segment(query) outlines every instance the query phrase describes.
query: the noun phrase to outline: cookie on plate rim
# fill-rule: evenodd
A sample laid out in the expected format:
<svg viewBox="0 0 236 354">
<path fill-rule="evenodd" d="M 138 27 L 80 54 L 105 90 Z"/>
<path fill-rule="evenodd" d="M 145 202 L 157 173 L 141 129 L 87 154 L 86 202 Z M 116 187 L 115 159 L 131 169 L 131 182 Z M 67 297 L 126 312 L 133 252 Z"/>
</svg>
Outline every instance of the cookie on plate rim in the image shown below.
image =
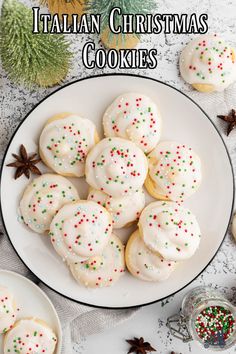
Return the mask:
<svg viewBox="0 0 236 354">
<path fill-rule="evenodd" d="M 69 180 L 62 176 L 54 174 L 47 173 L 36 178 L 28 184 L 23 193 L 20 203 L 20 212 L 25 224 L 36 233 L 44 233 L 49 230 L 52 219 L 61 207 L 68 203 L 74 202 L 79 199 L 79 195 L 75 187 Z"/>
<path fill-rule="evenodd" d="M 21 319 L 16 322 L 11 330 L 5 335 L 3 345 L 4 350 L 4 354 L 15 353 L 27 354 L 33 352 L 49 354 L 54 354 L 56 348 L 57 342 L 57 338 L 55 334 L 48 324 L 44 321 L 40 319 L 32 317 L 33 318 L 25 318 Z"/>
<path fill-rule="evenodd" d="M 194 214 L 188 209 L 174 202 L 155 201 L 157 202 L 150 203 L 142 212 L 138 224 L 140 234 L 146 246 L 151 250 L 161 255 L 164 259 L 174 261 L 182 261 L 191 258 L 195 253 L 200 245 L 201 233 L 198 222 Z"/>
<path fill-rule="evenodd" d="M 172 141 L 163 141 L 157 145 L 155 149 L 148 155 L 148 162 L 149 168 L 148 175 L 145 182 L 145 186 L 148 192 L 156 199 L 181 202 L 188 198 L 195 193 L 201 184 L 202 176 L 201 160 L 191 147 L 181 143 Z"/>
</svg>

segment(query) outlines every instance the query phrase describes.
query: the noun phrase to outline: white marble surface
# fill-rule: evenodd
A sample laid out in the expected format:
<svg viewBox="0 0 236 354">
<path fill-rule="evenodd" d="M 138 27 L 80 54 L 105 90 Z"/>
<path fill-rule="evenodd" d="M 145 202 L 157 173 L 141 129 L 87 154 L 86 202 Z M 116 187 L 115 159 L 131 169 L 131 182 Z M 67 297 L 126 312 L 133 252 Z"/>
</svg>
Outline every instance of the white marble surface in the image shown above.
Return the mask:
<svg viewBox="0 0 236 354">
<path fill-rule="evenodd" d="M 195 343 L 185 344 L 171 337 L 165 325 L 166 320 L 169 315 L 178 312 L 183 295 L 190 289 L 200 284 L 207 284 L 219 289 L 236 303 L 236 245 L 231 235 L 228 234 L 223 245 L 214 260 L 200 276 L 188 287 L 176 295 L 160 303 L 145 307 L 129 321 L 104 333 L 91 336 L 75 346 L 75 352 L 82 354 L 94 354 L 98 352 L 105 354 L 119 354 L 126 353 L 128 349 L 125 339 L 135 336 L 142 336 L 156 348 L 158 354 L 168 354 L 173 350 L 178 354 L 194 353 L 198 354 L 206 352 Z M 123 70 L 118 72 L 142 74 L 162 80 L 190 94 L 211 115 L 211 119 L 220 127 L 223 137 L 229 149 L 235 169 L 236 167 L 236 130 L 227 138 L 224 133 L 224 124 L 217 119 L 215 115 L 225 113 L 232 108 L 236 108 L 236 95 L 228 95 L 224 100 L 224 95 L 214 94 L 210 95 L 210 102 L 207 95 L 195 95 L 189 86 L 183 82 L 178 73 L 178 60 L 179 54 L 185 43 L 193 36 L 189 35 L 144 35 L 140 47 L 145 48 L 156 48 L 158 52 L 158 67 L 154 70 Z M 57 88 L 44 90 L 40 89 L 28 90 L 9 81 L 5 72 L 0 68 L 0 147 L 1 157 L 12 134 L 25 115 L 36 103 Z M 222 34 L 225 39 L 236 46 L 236 23 L 235 19 L 236 9 L 236 0 L 226 0 L 222 2 L 215 0 L 167 0 L 157 1 L 158 13 L 209 13 L 209 31 Z M 84 44 L 90 39 L 94 40 L 97 46 L 101 45 L 97 40 L 97 36 L 71 35 L 72 47 L 75 54 L 72 68 L 65 82 L 66 83 L 79 78 L 112 71 L 110 70 L 84 70 L 81 59 L 81 51 Z M 230 354 L 236 352 L 236 347 L 226 352 Z M 37 3 L 37 1 L 24 0 L 27 4 Z M 212 104 L 216 111 L 212 115 Z"/>
</svg>

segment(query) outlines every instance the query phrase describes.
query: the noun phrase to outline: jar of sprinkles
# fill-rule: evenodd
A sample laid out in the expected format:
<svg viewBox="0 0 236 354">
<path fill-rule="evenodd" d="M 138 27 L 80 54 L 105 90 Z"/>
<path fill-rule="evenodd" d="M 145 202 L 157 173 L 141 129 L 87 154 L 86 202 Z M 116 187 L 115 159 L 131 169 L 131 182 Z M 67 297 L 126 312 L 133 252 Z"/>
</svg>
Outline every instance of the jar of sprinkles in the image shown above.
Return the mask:
<svg viewBox="0 0 236 354">
<path fill-rule="evenodd" d="M 185 342 L 192 340 L 195 340 L 201 344 L 204 348 L 217 351 L 221 351 L 229 349 L 232 346 L 236 344 L 236 309 L 223 295 L 213 288 L 201 286 L 190 291 L 184 298 L 182 302 L 182 309 L 180 314 L 169 317 L 167 321 L 167 326 L 170 330 L 171 334 Z"/>
</svg>

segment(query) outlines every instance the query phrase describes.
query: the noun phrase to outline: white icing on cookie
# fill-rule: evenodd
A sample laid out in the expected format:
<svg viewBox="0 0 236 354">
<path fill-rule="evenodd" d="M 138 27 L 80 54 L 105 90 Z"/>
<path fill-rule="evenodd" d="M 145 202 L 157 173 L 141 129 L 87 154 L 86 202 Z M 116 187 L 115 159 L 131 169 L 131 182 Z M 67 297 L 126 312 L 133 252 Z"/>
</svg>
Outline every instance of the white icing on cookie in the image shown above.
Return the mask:
<svg viewBox="0 0 236 354">
<path fill-rule="evenodd" d="M 125 254 L 126 262 L 128 268 L 131 273 L 136 277 L 142 280 L 147 281 L 163 281 L 167 279 L 176 267 L 176 262 L 168 261 L 156 253 L 155 253 L 148 249 L 139 234 L 139 230 L 136 230 L 131 236 L 128 241 Z"/>
<path fill-rule="evenodd" d="M 182 201 L 194 194 L 201 182 L 201 161 L 197 154 L 189 147 L 184 144 L 167 141 L 161 143 L 148 155 L 149 165 L 149 176 L 154 184 L 155 192 L 159 195 L 174 201 Z"/>
<path fill-rule="evenodd" d="M 109 211 L 112 216 L 113 229 L 114 228 L 118 229 L 128 225 L 134 221 L 138 219 L 141 212 L 145 205 L 145 195 L 143 189 L 138 190 L 132 194 L 127 196 L 119 197 L 115 197 L 109 196 L 103 192 L 95 189 L 91 189 L 88 196 L 88 200 L 94 201 L 103 206 Z"/>
<path fill-rule="evenodd" d="M 199 246 L 201 233 L 196 217 L 191 212 L 191 211 L 173 202 L 155 202 L 148 205 L 141 214 L 138 224 L 141 236 L 144 242 L 149 249 L 162 255 L 166 260 L 179 261 L 188 259 L 193 256 Z"/>
<path fill-rule="evenodd" d="M 4 354 L 13 354 L 17 353 L 22 354 L 37 354 L 41 353 L 48 354 L 53 354 L 55 351 L 57 340 L 56 336 L 51 329 L 46 324 L 42 323 L 38 320 L 31 318 L 33 319 L 23 319 L 17 322 L 11 331 L 8 332 L 5 338 L 4 343 Z"/>
<path fill-rule="evenodd" d="M 70 264 L 70 268 L 73 275 L 77 281 L 83 284 L 87 287 L 105 287 L 110 286 L 116 282 L 124 272 L 125 268 L 124 253 L 124 247 L 118 237 L 112 234 L 107 245 L 102 251 L 100 255 L 88 259 L 88 260 Z"/>
<path fill-rule="evenodd" d="M 5 333 L 12 328 L 16 320 L 16 310 L 15 301 L 13 296 L 9 291 L 8 289 L 4 287 L 0 287 L 0 334 Z"/>
<path fill-rule="evenodd" d="M 127 93 L 116 98 L 106 111 L 103 118 L 103 123 L 105 136 L 110 137 L 119 137 L 131 140 L 135 143 L 146 153 L 150 152 L 157 144 L 160 138 L 161 126 L 161 118 L 156 105 L 150 98 L 144 95 L 136 93 Z"/>
<path fill-rule="evenodd" d="M 184 49 L 180 57 L 180 71 L 182 76 L 185 81 L 191 84 L 207 84 L 213 85 L 216 91 L 221 91 L 223 90 L 236 80 L 236 65 L 235 50 L 230 47 L 224 40 L 215 35 L 202 35 L 191 41 Z"/>
<path fill-rule="evenodd" d="M 89 151 L 96 143 L 96 128 L 92 121 L 80 117 L 76 115 L 69 115 L 68 117 L 54 120 L 47 124 L 44 128 L 41 134 L 39 143 L 41 156 L 45 163 L 56 172 L 63 175 L 71 175 L 79 177 L 84 175 L 85 161 L 87 155 Z"/>
<path fill-rule="evenodd" d="M 86 180 L 88 184 L 94 188 L 105 192 L 105 193 L 114 197 L 118 197 L 130 194 L 141 188 L 145 180 L 147 173 L 147 161 L 146 157 L 140 148 L 137 147 L 133 142 L 120 138 L 106 138 L 99 142 L 89 153 L 86 160 Z"/>
<path fill-rule="evenodd" d="M 75 203 L 69 204 L 60 209 L 60 210 L 53 220 L 50 227 L 50 234 L 52 243 L 56 251 L 62 258 L 68 262 L 77 262 L 98 255 L 108 243 L 112 230 L 112 220 L 111 216 L 106 209 L 94 202 L 90 201 L 79 201 Z"/>
<path fill-rule="evenodd" d="M 77 191 L 71 182 L 65 178 L 61 176 L 53 174 L 45 174 L 33 180 L 27 187 L 20 202 L 20 210 L 25 223 L 34 231 L 38 233 L 43 233 L 49 229 L 52 219 L 61 207 L 68 203 L 78 200 L 79 196 Z"/>
</svg>

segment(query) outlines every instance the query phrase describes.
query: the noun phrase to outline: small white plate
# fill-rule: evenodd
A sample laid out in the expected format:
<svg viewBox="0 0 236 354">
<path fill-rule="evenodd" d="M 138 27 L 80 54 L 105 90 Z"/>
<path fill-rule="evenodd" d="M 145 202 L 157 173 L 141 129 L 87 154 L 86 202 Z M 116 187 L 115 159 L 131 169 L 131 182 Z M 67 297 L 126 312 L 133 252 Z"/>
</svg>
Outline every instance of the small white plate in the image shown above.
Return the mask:
<svg viewBox="0 0 236 354">
<path fill-rule="evenodd" d="M 15 296 L 16 304 L 19 309 L 17 316 L 17 320 L 23 318 L 31 317 L 35 317 L 44 320 L 52 328 L 58 339 L 58 342 L 55 354 L 61 354 L 62 336 L 62 332 L 60 322 L 58 316 L 54 307 L 52 303 L 40 288 L 31 281 L 24 277 L 16 273 L 9 271 L 4 270 L 0 270 L 0 286 L 7 287 L 14 296 Z M 0 335 L 0 352 L 3 353 L 3 335 Z"/>
<path fill-rule="evenodd" d="M 234 196 L 234 181 L 231 163 L 226 147 L 220 135 L 210 120 L 201 108 L 185 95 L 170 86 L 152 79 L 128 75 L 106 75 L 81 80 L 64 87 L 52 94 L 44 100 L 32 111 L 28 115 L 18 128 L 9 145 L 4 158 L 1 180 L 1 202 L 2 214 L 6 230 L 13 245 L 19 256 L 37 277 L 53 289 L 67 297 L 86 304 L 103 307 L 120 308 L 144 305 L 167 297 L 183 288 L 202 272 L 215 255 L 221 244 L 227 231 L 232 212 Z M 191 146 L 201 157 L 203 168 L 203 179 L 200 189 L 190 198 L 185 203 L 196 215 L 202 230 L 202 237 L 200 247 L 192 259 L 179 265 L 171 277 L 163 283 L 149 283 L 141 281 L 133 277 L 127 272 L 120 281 L 110 288 L 90 290 L 76 283 L 66 266 L 55 252 L 47 236 L 41 236 L 34 233 L 28 228 L 17 220 L 17 210 L 22 193 L 28 182 L 24 177 L 14 181 L 14 170 L 5 166 L 13 160 L 11 154 L 18 152 L 20 144 L 24 143 L 29 152 L 37 151 L 39 135 L 47 119 L 55 114 L 63 112 L 70 112 L 77 113 L 94 121 L 102 137 L 102 116 L 106 108 L 116 97 L 125 92 L 138 92 L 149 95 L 158 105 L 162 114 L 163 124 L 162 140 L 168 139 L 183 142 Z M 87 188 L 84 178 L 70 179 L 78 188 L 82 199 L 87 197 Z M 130 228 L 115 233 L 126 239 L 131 234 Z"/>
</svg>

